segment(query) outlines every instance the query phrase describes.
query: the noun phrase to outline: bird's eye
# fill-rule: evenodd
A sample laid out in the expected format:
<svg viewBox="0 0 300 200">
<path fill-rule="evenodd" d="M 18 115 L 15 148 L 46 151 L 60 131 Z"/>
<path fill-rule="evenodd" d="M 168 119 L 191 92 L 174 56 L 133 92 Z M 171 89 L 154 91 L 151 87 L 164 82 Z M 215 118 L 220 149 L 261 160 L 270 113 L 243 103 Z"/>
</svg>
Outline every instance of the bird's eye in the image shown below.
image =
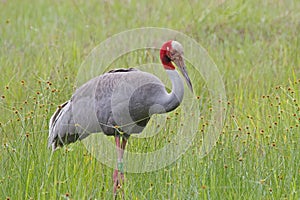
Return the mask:
<svg viewBox="0 0 300 200">
<path fill-rule="evenodd" d="M 163 57 L 163 61 L 166 63 L 171 62 L 171 58 L 166 55 Z"/>
</svg>

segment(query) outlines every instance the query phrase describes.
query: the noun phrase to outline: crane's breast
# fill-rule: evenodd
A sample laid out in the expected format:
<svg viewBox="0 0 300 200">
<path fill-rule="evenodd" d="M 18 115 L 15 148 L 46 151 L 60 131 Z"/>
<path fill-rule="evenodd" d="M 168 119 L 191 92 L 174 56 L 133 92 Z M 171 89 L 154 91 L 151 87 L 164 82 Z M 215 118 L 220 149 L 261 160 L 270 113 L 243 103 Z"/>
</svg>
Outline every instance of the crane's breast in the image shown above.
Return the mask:
<svg viewBox="0 0 300 200">
<path fill-rule="evenodd" d="M 158 78 L 151 74 L 139 71 L 132 71 L 125 73 L 115 73 L 107 74 L 98 81 L 95 98 L 96 108 L 98 120 L 103 130 L 103 132 L 109 135 L 115 132 L 114 126 L 118 126 L 120 130 L 124 131 L 126 133 L 139 133 L 143 130 L 150 118 L 151 114 L 158 112 L 153 112 L 153 108 L 157 107 L 156 102 L 159 97 L 166 93 L 164 86 Z"/>
</svg>

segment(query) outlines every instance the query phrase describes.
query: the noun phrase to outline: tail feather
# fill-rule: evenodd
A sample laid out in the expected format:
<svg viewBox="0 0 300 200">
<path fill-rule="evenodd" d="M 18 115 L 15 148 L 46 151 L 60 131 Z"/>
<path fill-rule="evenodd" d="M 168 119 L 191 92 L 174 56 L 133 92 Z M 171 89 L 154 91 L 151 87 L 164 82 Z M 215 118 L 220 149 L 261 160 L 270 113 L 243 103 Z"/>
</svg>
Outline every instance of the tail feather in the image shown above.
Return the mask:
<svg viewBox="0 0 300 200">
<path fill-rule="evenodd" d="M 64 145 L 64 140 L 63 142 L 62 138 L 66 137 L 70 124 L 71 126 L 72 116 L 70 110 L 70 101 L 67 101 L 58 107 L 58 108 L 52 116 L 50 120 L 49 127 L 48 147 L 48 149 L 52 147 L 52 151 L 54 151 L 59 147 Z"/>
</svg>

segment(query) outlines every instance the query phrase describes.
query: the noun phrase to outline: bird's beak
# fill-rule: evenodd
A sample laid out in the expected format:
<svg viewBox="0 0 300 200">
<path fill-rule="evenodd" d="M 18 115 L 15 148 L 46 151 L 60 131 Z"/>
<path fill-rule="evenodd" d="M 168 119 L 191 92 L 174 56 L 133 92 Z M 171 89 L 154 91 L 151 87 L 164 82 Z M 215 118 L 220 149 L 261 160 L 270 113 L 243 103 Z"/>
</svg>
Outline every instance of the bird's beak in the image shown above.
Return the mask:
<svg viewBox="0 0 300 200">
<path fill-rule="evenodd" d="M 186 68 L 183 58 L 179 57 L 181 58 L 174 60 L 174 62 L 178 68 L 179 68 L 181 72 L 184 77 L 187 84 L 187 85 L 193 94 L 193 88 L 191 82 L 191 81 L 186 70 Z"/>
</svg>

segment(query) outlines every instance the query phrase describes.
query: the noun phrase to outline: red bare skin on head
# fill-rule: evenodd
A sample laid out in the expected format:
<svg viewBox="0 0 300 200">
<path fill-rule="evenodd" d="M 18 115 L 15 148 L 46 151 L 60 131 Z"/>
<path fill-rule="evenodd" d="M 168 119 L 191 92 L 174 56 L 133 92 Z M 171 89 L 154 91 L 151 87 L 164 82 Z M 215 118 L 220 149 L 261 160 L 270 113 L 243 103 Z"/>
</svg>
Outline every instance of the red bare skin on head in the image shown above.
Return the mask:
<svg viewBox="0 0 300 200">
<path fill-rule="evenodd" d="M 160 51 L 160 58 L 163 65 L 165 69 L 171 70 L 175 70 L 175 67 L 171 61 L 171 59 L 169 58 L 171 58 L 170 54 L 172 49 L 172 40 L 165 42 L 161 48 Z"/>
</svg>

